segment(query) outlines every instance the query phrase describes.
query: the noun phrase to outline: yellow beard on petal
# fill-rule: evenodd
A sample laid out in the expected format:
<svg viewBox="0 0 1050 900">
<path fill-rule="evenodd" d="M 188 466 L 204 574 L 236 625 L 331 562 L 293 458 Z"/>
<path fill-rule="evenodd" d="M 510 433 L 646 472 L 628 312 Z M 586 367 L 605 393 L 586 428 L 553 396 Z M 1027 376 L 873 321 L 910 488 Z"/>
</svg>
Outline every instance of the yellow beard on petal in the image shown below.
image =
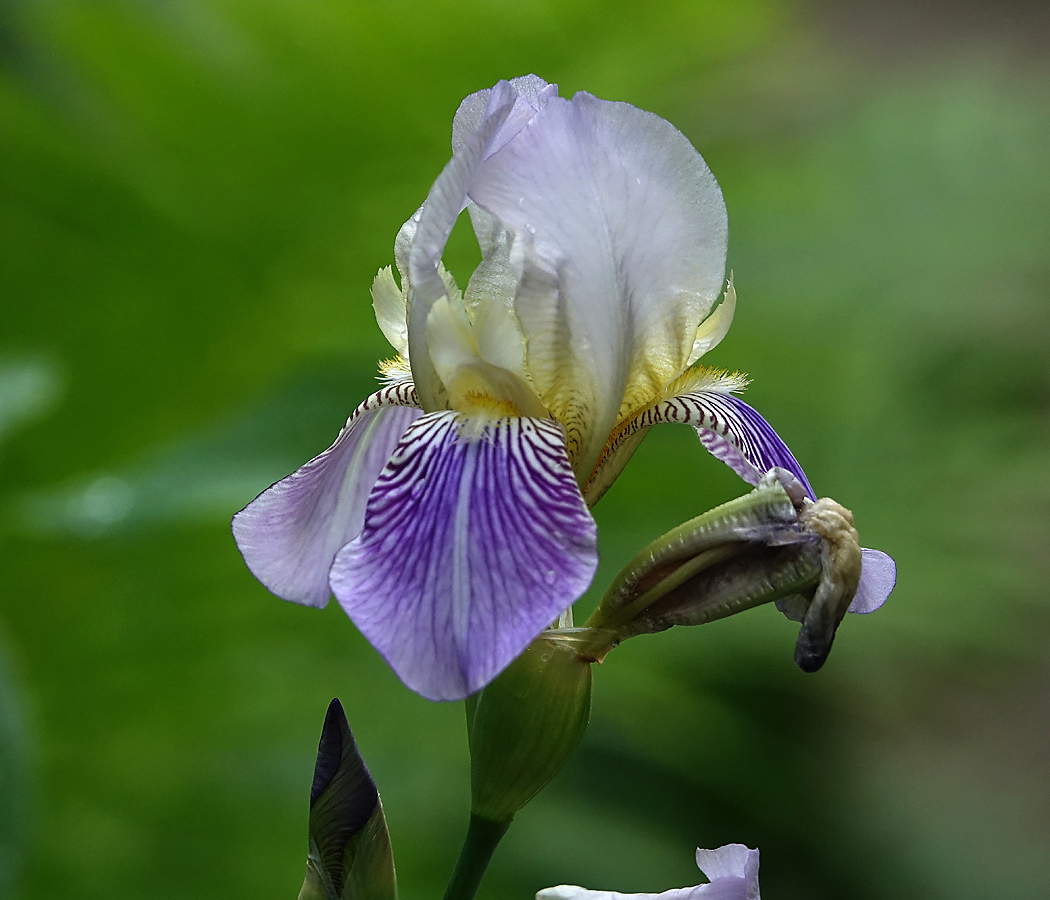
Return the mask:
<svg viewBox="0 0 1050 900">
<path fill-rule="evenodd" d="M 649 413 L 662 402 L 692 391 L 709 390 L 727 393 L 737 393 L 743 391 L 750 382 L 744 373 L 705 366 L 698 362 L 693 364 L 667 385 L 658 397 L 641 409 L 625 419 L 621 419 L 610 435 L 593 470 L 582 486 L 590 506 L 596 502 L 615 478 L 640 443 L 645 434 L 654 423 Z"/>
<path fill-rule="evenodd" d="M 703 390 L 712 390 L 735 393 L 743 391 L 751 381 L 745 373 L 707 366 L 697 362 L 691 365 L 667 386 L 659 399 L 668 399 L 690 391 Z"/>
<path fill-rule="evenodd" d="M 480 391 L 470 391 L 460 397 L 456 406 L 457 410 L 467 416 L 489 419 L 496 419 L 506 417 L 518 417 L 522 415 L 518 407 L 509 400 L 498 398 L 488 393 Z"/>
<path fill-rule="evenodd" d="M 411 380 L 412 374 L 409 362 L 402 355 L 398 355 L 393 358 L 380 361 L 379 366 L 380 377 L 386 384 L 391 385 Z"/>
</svg>

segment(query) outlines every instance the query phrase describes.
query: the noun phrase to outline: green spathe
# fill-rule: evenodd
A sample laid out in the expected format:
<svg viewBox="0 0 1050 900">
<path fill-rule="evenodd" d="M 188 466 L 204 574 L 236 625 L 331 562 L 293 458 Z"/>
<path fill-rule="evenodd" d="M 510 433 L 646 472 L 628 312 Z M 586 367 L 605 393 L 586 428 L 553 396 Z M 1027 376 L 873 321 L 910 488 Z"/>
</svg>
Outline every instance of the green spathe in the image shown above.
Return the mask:
<svg viewBox="0 0 1050 900">
<path fill-rule="evenodd" d="M 589 718 L 592 680 L 590 661 L 573 650 L 541 638 L 533 642 L 522 655 L 480 693 L 467 700 L 468 729 L 471 758 L 472 816 L 493 822 L 507 822 L 549 782 L 576 749 L 586 729 Z"/>
<path fill-rule="evenodd" d="M 799 492 L 791 474 L 775 468 L 762 478 L 756 489 L 679 526 L 647 546 L 617 575 L 585 627 L 562 637 L 582 653 L 599 660 L 616 644 L 634 635 L 655 633 L 677 625 L 704 624 L 773 601 L 784 613 L 802 623 L 796 646 L 795 662 L 806 672 L 817 671 L 828 657 L 837 628 L 858 588 L 862 556 L 851 512 L 827 497 L 812 502 Z"/>
<path fill-rule="evenodd" d="M 674 625 L 702 624 L 815 586 L 820 576 L 820 548 L 815 537 L 800 532 L 796 505 L 776 476 L 772 474 L 765 476 L 756 489 L 682 524 L 647 546 L 616 576 L 586 626 L 604 631 L 611 638 L 605 646 L 592 648 L 599 659 L 608 648 L 633 635 L 662 631 Z"/>
</svg>

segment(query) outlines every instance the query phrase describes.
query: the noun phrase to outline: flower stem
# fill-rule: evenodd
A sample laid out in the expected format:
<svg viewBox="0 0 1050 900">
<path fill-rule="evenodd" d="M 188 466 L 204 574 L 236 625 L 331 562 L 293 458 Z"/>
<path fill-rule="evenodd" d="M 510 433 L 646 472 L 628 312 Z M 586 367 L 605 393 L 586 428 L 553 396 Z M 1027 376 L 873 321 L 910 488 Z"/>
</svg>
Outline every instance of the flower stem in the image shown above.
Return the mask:
<svg viewBox="0 0 1050 900">
<path fill-rule="evenodd" d="M 493 854 L 499 842 L 510 826 L 511 820 L 496 822 L 481 818 L 472 814 L 465 839 L 461 851 L 444 896 L 443 900 L 473 900 Z"/>
</svg>

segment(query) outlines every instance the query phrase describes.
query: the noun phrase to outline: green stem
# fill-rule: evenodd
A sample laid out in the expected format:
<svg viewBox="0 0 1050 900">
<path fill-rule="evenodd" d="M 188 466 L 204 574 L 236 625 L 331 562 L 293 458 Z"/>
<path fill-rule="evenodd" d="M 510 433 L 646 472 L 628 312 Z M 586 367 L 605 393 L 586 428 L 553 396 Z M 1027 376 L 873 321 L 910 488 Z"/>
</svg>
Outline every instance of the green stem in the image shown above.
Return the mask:
<svg viewBox="0 0 1050 900">
<path fill-rule="evenodd" d="M 503 822 L 495 822 L 472 815 L 461 851 L 444 896 L 443 900 L 473 900 L 493 854 L 497 846 L 511 824 L 510 820 Z"/>
</svg>

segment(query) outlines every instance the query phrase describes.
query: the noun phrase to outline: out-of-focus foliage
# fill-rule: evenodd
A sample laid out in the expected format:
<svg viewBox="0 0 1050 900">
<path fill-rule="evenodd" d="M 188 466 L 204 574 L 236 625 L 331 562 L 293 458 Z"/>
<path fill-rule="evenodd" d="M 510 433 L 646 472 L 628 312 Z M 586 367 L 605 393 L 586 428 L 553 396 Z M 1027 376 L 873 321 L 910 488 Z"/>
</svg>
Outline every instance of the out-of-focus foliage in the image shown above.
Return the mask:
<svg viewBox="0 0 1050 900">
<path fill-rule="evenodd" d="M 8 658 L 5 635 L 0 632 L 0 897 L 9 896 L 22 868 L 29 815 L 29 774 L 26 755 L 24 726 L 14 678 Z"/>
<path fill-rule="evenodd" d="M 367 294 L 376 269 L 391 262 L 393 237 L 447 159 L 451 116 L 463 95 L 523 72 L 653 110 L 677 124 L 703 153 L 725 189 L 739 305 L 735 325 L 712 361 L 753 375 L 749 397 L 790 443 L 817 489 L 854 509 L 862 541 L 897 557 L 900 586 L 878 615 L 846 620 L 825 670 L 805 677 L 791 663 L 795 628 L 771 609 L 628 642 L 595 671 L 593 723 L 573 763 L 514 821 L 480 897 L 524 897 L 558 882 L 650 891 L 693 882 L 689 849 L 738 841 L 763 849 L 763 885 L 770 897 L 1040 900 L 1050 894 L 1049 717 L 1050 350 L 1050 67 L 1046 21 L 991 32 L 983 23 L 1016 21 L 1028 7 L 968 5 L 966 16 L 875 4 L 809 8 L 769 2 L 531 2 L 344 0 L 16 0 L 0 10 L 0 607 L 15 677 L 0 693 L 29 712 L 35 786 L 18 898 L 294 896 L 300 883 L 316 732 L 328 700 L 338 694 L 383 795 L 404 899 L 438 896 L 468 817 L 469 776 L 462 708 L 429 704 L 405 691 L 337 608 L 311 611 L 272 599 L 244 569 L 227 530 L 229 513 L 326 444 L 373 382 L 374 360 L 387 354 Z M 745 489 L 682 429 L 656 429 L 597 511 L 604 559 L 596 590 L 648 540 Z M 464 282 L 477 253 L 456 233 L 448 265 Z"/>
</svg>

